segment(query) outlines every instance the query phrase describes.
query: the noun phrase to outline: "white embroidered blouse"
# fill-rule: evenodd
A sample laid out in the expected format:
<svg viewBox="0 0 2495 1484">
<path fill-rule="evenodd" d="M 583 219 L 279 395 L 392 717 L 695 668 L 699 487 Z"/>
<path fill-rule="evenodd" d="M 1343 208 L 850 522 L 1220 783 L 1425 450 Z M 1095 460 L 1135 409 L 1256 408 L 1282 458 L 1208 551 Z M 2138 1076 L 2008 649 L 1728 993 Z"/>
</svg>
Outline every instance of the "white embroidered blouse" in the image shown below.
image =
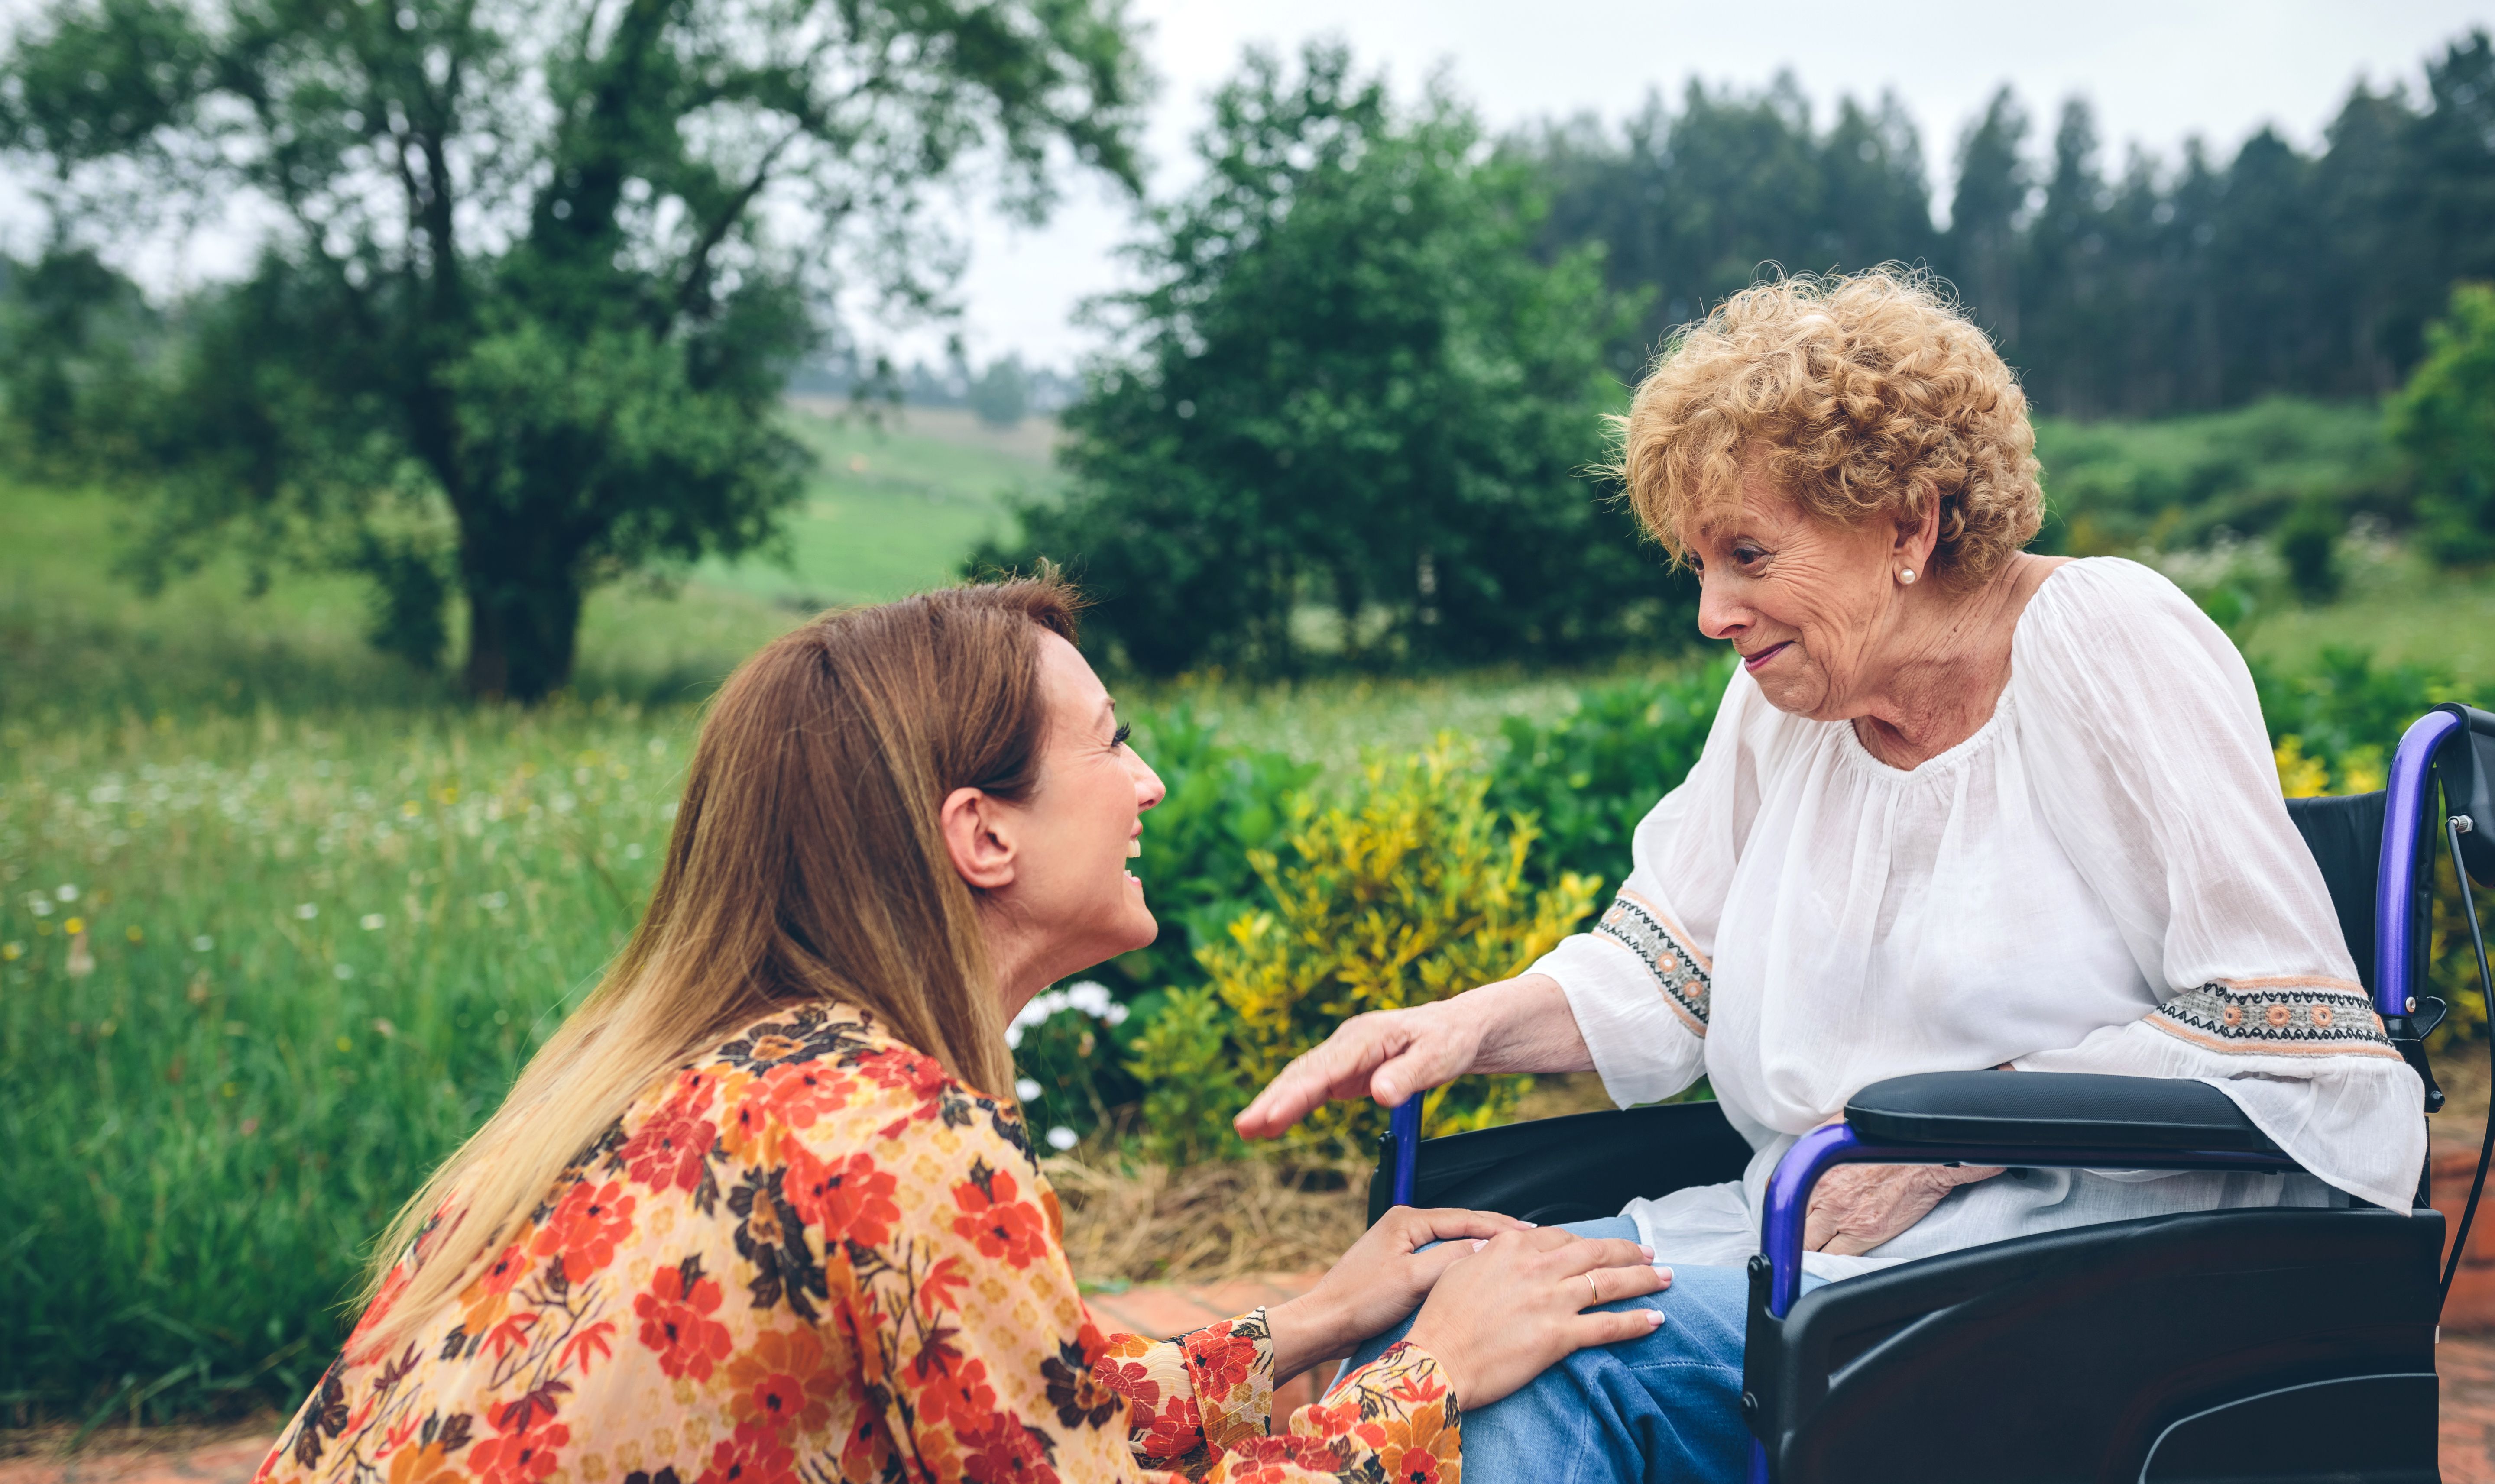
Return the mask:
<svg viewBox="0 0 2495 1484">
<path fill-rule="evenodd" d="M 2148 1214 L 2244 1205 L 2345 1203 L 2343 1192 L 2406 1211 L 2426 1151 L 2419 1081 L 2390 1046 L 2357 979 L 2318 869 L 2286 813 L 2250 674 L 2228 638 L 2161 574 L 2124 560 L 2067 561 L 2045 580 L 2016 624 L 2012 676 L 1992 716 L 1968 740 L 1908 772 L 1878 762 L 1848 724 L 1781 713 L 1737 671 L 1697 766 L 1635 832 L 1631 876 L 1594 929 L 1566 940 L 1532 967 L 1560 983 L 1609 1094 L 1622 1106 L 1671 1097 L 1707 1075 L 1728 1116 L 1758 1150 L 1743 1181 L 1633 1202 L 1628 1210 L 1662 1261 L 1739 1263 L 1757 1248 L 1760 1196 L 1778 1157 L 1865 1084 L 1901 1074 L 1997 1067 L 2201 1078 L 2227 1093 L 2313 1176 L 2024 1170 L 1959 1188 L 1919 1224 L 1864 1258 L 1809 1255 L 1805 1269 L 1825 1278 L 2030 1232 Z"/>
</svg>

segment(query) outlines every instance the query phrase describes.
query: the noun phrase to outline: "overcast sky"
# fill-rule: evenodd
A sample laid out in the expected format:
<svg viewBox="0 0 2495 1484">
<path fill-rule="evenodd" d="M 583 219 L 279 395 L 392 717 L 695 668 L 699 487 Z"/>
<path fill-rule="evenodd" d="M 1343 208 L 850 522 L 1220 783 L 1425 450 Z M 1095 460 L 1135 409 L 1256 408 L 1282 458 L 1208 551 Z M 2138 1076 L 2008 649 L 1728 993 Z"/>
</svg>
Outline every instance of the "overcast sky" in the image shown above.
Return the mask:
<svg viewBox="0 0 2495 1484">
<path fill-rule="evenodd" d="M 1752 89 L 1790 68 L 1824 123 L 1835 98 L 1894 90 L 1919 125 L 1935 186 L 1945 201 L 1955 142 L 1962 126 L 2005 81 L 2022 97 L 2046 139 L 2061 100 L 2081 93 L 2095 104 L 2110 167 L 2133 141 L 2171 159 L 2188 136 L 2202 136 L 2224 157 L 2264 123 L 2309 148 L 2358 78 L 2421 86 L 2423 58 L 2474 25 L 2495 29 L 2495 0 L 2090 0 L 2085 2 L 1790 0 L 1773 8 L 1703 0 L 1137 0 L 1134 13 L 1151 27 L 1144 49 L 1163 82 L 1148 135 L 1157 192 L 1175 191 L 1191 176 L 1186 142 L 1204 116 L 1204 102 L 1250 43 L 1292 48 L 1309 36 L 1340 35 L 1364 64 L 1384 67 L 1403 97 L 1439 66 L 1494 128 L 1588 110 L 1614 119 L 1638 107 L 1653 87 L 1676 96 L 1689 76 Z M 1014 350 L 1042 364 L 1068 365 L 1092 341 L 1068 320 L 1075 302 L 1120 282 L 1114 248 L 1130 230 L 1129 208 L 1085 181 L 1044 229 L 1014 228 L 973 213 L 963 334 L 976 359 Z"/>
<path fill-rule="evenodd" d="M 1312 35 L 1341 36 L 1365 67 L 1383 67 L 1403 98 L 1440 67 L 1495 129 L 1587 110 L 1614 120 L 1638 107 L 1652 88 L 1676 96 L 1690 76 L 1750 90 L 1789 68 L 1824 122 L 1836 98 L 1894 91 L 1919 125 L 1935 190 L 1945 201 L 1956 135 L 1999 84 L 2014 86 L 2047 136 L 2061 100 L 2081 93 L 2095 104 L 2110 167 L 2134 141 L 2171 160 L 2188 136 L 2203 136 L 2222 158 L 2264 123 L 2309 148 L 2357 79 L 2419 86 L 2424 58 L 2475 25 L 2495 29 L 2495 0 L 1993 0 L 1788 1 L 1774 8 L 1700 0 L 1132 0 L 1160 86 L 1146 136 L 1155 194 L 1179 191 L 1193 174 L 1186 143 L 1204 116 L 1205 100 L 1252 43 L 1291 49 Z M 1091 179 L 1077 179 L 1047 227 L 1015 227 L 969 204 L 964 209 L 972 251 L 958 329 L 977 361 L 1015 350 L 1036 364 L 1069 367 L 1093 342 L 1069 319 L 1078 301 L 1121 283 L 1115 247 L 1132 231 L 1132 206 Z M 156 288 L 220 276 L 248 256 L 237 241 L 202 240 L 173 259 L 133 264 Z M 0 244 L 23 253 L 40 237 L 24 197 L 0 178 Z M 925 328 L 903 337 L 904 351 L 935 355 L 944 333 Z M 21 23 L 42 0 L 0 0 L 0 23 Z"/>
</svg>

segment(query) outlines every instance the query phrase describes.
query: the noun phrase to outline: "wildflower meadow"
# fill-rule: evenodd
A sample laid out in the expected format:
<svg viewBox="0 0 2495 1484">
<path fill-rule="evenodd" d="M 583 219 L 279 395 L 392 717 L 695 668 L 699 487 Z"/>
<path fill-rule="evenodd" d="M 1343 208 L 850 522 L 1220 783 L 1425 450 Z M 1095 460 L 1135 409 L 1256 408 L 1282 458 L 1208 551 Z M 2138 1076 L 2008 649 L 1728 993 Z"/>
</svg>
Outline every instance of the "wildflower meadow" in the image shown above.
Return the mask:
<svg viewBox="0 0 2495 1484">
<path fill-rule="evenodd" d="M 538 710 L 323 717 L 209 716 L 0 734 L 0 1059 L 11 1093 L 0 1105 L 0 1186 L 9 1189 L 6 1392 L 22 1411 L 77 1405 L 139 1418 L 299 1394 L 328 1361 L 340 1304 L 381 1222 L 499 1099 L 519 1066 L 618 946 L 655 876 L 691 735 L 691 712 L 561 705 Z"/>
</svg>

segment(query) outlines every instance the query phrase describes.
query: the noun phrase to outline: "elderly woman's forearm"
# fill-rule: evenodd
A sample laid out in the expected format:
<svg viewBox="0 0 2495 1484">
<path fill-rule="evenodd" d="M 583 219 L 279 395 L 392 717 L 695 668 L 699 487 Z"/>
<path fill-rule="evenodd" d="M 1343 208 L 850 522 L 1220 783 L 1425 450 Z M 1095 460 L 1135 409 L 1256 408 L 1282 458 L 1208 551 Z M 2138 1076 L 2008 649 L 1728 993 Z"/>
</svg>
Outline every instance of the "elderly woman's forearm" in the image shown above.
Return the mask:
<svg viewBox="0 0 2495 1484">
<path fill-rule="evenodd" d="M 1471 1071 L 1489 1074 L 1537 1073 L 1554 1074 L 1595 1070 L 1591 1055 L 1560 984 L 1547 974 L 1532 973 L 1477 987 L 1446 1003 L 1474 1017 L 1479 1031 L 1479 1047 Z"/>
</svg>

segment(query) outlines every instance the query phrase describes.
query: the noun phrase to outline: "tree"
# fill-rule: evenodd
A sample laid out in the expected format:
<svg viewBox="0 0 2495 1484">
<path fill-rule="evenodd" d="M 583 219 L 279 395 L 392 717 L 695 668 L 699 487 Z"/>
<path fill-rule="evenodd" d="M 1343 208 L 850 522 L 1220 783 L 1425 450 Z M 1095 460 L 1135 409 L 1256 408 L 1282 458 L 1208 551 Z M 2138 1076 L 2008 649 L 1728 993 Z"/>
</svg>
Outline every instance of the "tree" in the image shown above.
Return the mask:
<svg viewBox="0 0 2495 1484">
<path fill-rule="evenodd" d="M 1008 429 L 1018 424 L 1030 409 L 1030 379 L 1018 356 L 1008 356 L 993 362 L 969 385 L 968 398 L 971 409 L 981 422 L 993 427 Z"/>
<path fill-rule="evenodd" d="M 306 533 L 308 559 L 363 572 L 377 584 L 382 636 L 411 652 L 439 647 L 444 597 L 455 586 L 468 604 L 467 681 L 477 694 L 535 698 L 566 682 L 585 592 L 624 571 L 763 543 L 795 497 L 800 451 L 776 421 L 785 374 L 817 338 L 814 310 L 842 288 L 871 289 L 900 306 L 934 307 L 959 256 L 921 218 L 926 192 L 982 148 L 1001 158 L 1007 204 L 1034 216 L 1050 203 L 1048 161 L 1064 150 L 1130 184 L 1138 63 L 1117 0 L 55 0 L 13 45 L 0 102 L 0 149 L 45 167 L 56 222 L 97 235 L 169 212 L 216 212 L 236 201 L 273 221 L 251 277 L 193 307 L 193 330 L 156 371 L 156 396 L 97 412 L 166 479 L 145 560 L 159 571 L 194 559 L 212 540 Z"/>
<path fill-rule="evenodd" d="M 1149 238 L 1132 250 L 1148 286 L 1102 306 L 1119 349 L 1090 371 L 1085 396 L 1063 414 L 1075 487 L 1063 505 L 1025 508 L 1026 545 L 981 559 L 1005 565 L 1050 556 L 1065 562 L 1101 597 L 1095 627 L 1136 667 L 1161 674 L 1210 662 L 1287 674 L 1307 657 L 1296 624 L 1307 609 L 1330 610 L 1345 656 L 1362 665 L 1587 653 L 1667 629 L 1667 580 L 1626 517 L 1580 474 L 1604 453 L 1598 413 L 1619 394 L 1602 366 L 1602 348 L 1631 321 L 1600 281 L 1599 250 L 1582 249 L 1545 266 L 1530 254 L 1542 201 L 1523 162 L 1489 156 L 1472 116 L 1440 94 L 1403 111 L 1337 46 L 1311 46 L 1291 77 L 1276 56 L 1258 51 L 1216 97 L 1213 121 L 1196 142 L 1206 176 L 1193 195 L 1155 213 Z"/>
<path fill-rule="evenodd" d="M 1946 270 L 1975 308 L 1980 321 L 2004 343 L 2016 343 L 2019 335 L 2018 232 L 2022 228 L 2031 181 L 2021 152 L 2030 123 L 2012 91 L 2005 85 L 1994 94 L 1981 119 L 1967 130 L 1960 142 L 1946 247 Z"/>
<path fill-rule="evenodd" d="M 1527 162 L 1552 197 L 1536 249 L 1550 261 L 1591 240 L 1604 244 L 1606 280 L 1622 295 L 1645 295 L 1648 313 L 1613 348 L 1612 367 L 1625 380 L 1634 380 L 1669 332 L 1752 282 L 1769 263 L 1793 272 L 1927 260 L 1934 247 L 1924 161 L 1915 132 L 1896 98 L 1885 96 L 1874 111 L 1843 99 L 1829 132 L 1816 136 L 1801 89 L 1788 75 L 1754 96 L 1689 85 L 1677 114 L 1655 94 L 1616 132 L 1584 118 L 1507 142 L 1505 152 Z"/>
<path fill-rule="evenodd" d="M 2418 481 L 2418 517 L 2428 551 L 2449 563 L 2482 563 L 2495 560 L 2495 287 L 2466 283 L 2453 289 L 2447 318 L 2427 328 L 2427 356 L 2388 408 L 2392 439 L 2415 463 Z"/>
</svg>

